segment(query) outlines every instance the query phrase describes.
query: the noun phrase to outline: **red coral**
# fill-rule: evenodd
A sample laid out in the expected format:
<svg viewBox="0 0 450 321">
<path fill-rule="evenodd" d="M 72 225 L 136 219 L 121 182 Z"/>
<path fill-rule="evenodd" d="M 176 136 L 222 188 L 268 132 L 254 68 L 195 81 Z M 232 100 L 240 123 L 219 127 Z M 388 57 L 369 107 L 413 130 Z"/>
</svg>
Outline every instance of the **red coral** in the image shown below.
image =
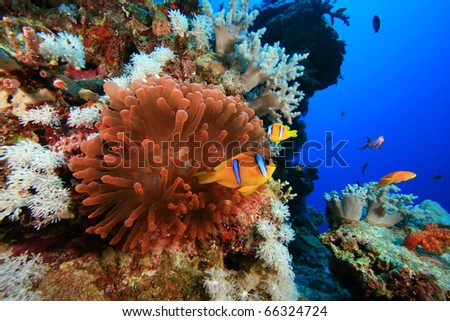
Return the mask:
<svg viewBox="0 0 450 321">
<path fill-rule="evenodd" d="M 171 32 L 171 28 L 169 23 L 166 21 L 160 22 L 156 20 L 155 19 L 152 23 L 152 30 L 155 35 L 159 37 L 169 34 Z"/>
<path fill-rule="evenodd" d="M 209 169 L 242 150 L 251 146 L 250 142 L 259 142 L 262 138 L 262 123 L 239 97 L 227 96 L 216 86 L 184 83 L 179 84 L 171 77 L 149 77 L 146 83 L 134 81 L 127 90 L 112 82 L 105 83 L 104 90 L 111 98 L 111 107 L 102 113 L 102 121 L 97 124 L 100 136 L 83 143 L 80 150 L 87 156 L 71 158 L 70 167 L 75 177 L 84 180 L 76 188 L 77 192 L 89 194 L 82 204 L 95 207 L 89 218 L 104 216 L 103 220 L 86 231 L 106 237 L 114 229 L 116 234 L 110 244 L 118 243 L 124 235 L 129 234 L 122 249 L 132 249 L 139 244 L 143 252 L 162 242 L 177 241 L 184 239 L 202 239 L 221 228 L 233 215 L 233 207 L 242 200 L 238 192 L 220 186 L 198 185 L 194 176 L 195 172 Z"/>
<path fill-rule="evenodd" d="M 74 80 L 87 79 L 87 80 L 105 76 L 108 72 L 101 66 L 95 69 L 80 70 L 73 67 L 69 65 L 67 65 L 67 67 L 65 71 L 64 70 L 64 75 Z"/>
<path fill-rule="evenodd" d="M 441 254 L 445 253 L 448 249 L 450 245 L 450 229 L 446 228 L 440 228 L 435 224 L 427 224 L 424 231 L 417 232 L 412 234 L 405 238 L 403 245 L 409 249 L 412 250 L 416 249 L 420 244 L 424 251 L 430 253 L 434 253 Z"/>
<path fill-rule="evenodd" d="M 124 54 L 126 49 L 127 43 L 124 37 L 120 35 L 112 29 L 104 26 L 95 26 L 87 32 L 83 39 L 86 52 L 86 59 L 99 66 L 108 67 L 113 69 L 120 67 L 121 62 L 124 58 Z"/>
</svg>

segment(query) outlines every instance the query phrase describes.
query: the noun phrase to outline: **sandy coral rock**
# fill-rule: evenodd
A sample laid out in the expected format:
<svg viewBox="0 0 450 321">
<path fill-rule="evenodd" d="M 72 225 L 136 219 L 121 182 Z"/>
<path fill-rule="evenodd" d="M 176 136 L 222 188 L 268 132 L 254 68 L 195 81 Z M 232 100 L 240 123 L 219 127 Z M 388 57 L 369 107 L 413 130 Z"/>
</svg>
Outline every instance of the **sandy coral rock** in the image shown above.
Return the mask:
<svg viewBox="0 0 450 321">
<path fill-rule="evenodd" d="M 42 293 L 42 297 L 44 300 L 55 301 L 66 300 L 70 301 L 75 300 L 104 300 L 106 297 L 104 289 L 99 288 L 96 282 L 99 278 L 105 272 L 99 264 L 94 260 L 85 258 L 85 262 L 76 261 L 64 263 L 59 267 L 48 272 L 39 284 L 39 289 Z"/>
<path fill-rule="evenodd" d="M 46 101 L 53 101 L 56 99 L 53 95 L 48 89 L 44 88 L 40 89 L 35 92 L 29 92 L 19 87 L 18 89 L 11 91 L 4 90 L 0 91 L 0 110 L 4 110 L 5 108 L 12 107 L 13 114 L 16 116 L 23 116 L 26 112 L 28 107 Z"/>
<path fill-rule="evenodd" d="M 342 285 L 346 286 L 352 294 L 365 299 L 374 300 L 448 300 L 450 292 L 450 272 L 444 262 L 438 258 L 433 258 L 410 251 L 401 245 L 405 236 L 405 232 L 374 225 L 363 222 L 357 224 L 339 226 L 337 230 L 324 233 L 320 237 L 323 244 L 331 250 L 334 258 L 329 267 L 339 276 Z"/>
<path fill-rule="evenodd" d="M 411 215 L 404 220 L 408 223 L 408 225 L 416 226 L 422 228 L 426 225 L 431 224 L 438 224 L 438 225 L 450 227 L 450 214 L 437 203 L 431 200 L 424 200 L 423 202 L 413 208 Z"/>
<path fill-rule="evenodd" d="M 177 251 L 164 251 L 160 256 L 149 253 L 142 255 L 136 251 L 130 252 L 124 252 L 108 247 L 99 255 L 92 253 L 88 253 L 78 258 L 59 264 L 53 264 L 50 271 L 42 278 L 38 286 L 44 300 L 204 300 L 208 299 L 203 284 L 203 274 L 202 269 L 212 264 L 218 264 L 222 258 L 219 249 L 204 251 L 197 255 L 189 254 L 183 250 Z"/>
</svg>

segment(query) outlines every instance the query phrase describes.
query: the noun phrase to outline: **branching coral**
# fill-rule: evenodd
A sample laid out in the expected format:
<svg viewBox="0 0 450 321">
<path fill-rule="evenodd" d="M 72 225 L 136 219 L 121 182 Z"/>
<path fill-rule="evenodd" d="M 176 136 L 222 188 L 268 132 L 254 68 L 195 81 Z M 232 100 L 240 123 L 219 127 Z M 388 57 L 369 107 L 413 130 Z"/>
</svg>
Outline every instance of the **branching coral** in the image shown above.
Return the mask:
<svg viewBox="0 0 450 321">
<path fill-rule="evenodd" d="M 356 185 L 349 185 L 342 191 L 341 195 L 334 191 L 330 194 L 325 194 L 325 198 L 327 202 L 327 212 L 333 217 L 346 220 L 359 221 L 363 214 L 363 208 L 366 211 L 365 220 L 373 224 L 386 226 L 390 227 L 398 223 L 407 215 L 411 212 L 413 200 L 418 197 L 411 194 L 397 194 L 400 190 L 397 186 L 392 185 L 377 189 L 374 183 L 369 183 L 361 186 Z"/>
<path fill-rule="evenodd" d="M 335 191 L 331 192 L 331 194 L 325 193 L 325 199 L 327 202 L 327 207 L 337 218 L 347 220 L 355 221 L 359 221 L 363 213 L 362 211 L 364 206 L 366 205 L 367 189 L 366 187 L 361 187 L 355 184 L 353 185 L 347 185 L 345 189 L 342 191 L 341 196 Z"/>
<path fill-rule="evenodd" d="M 227 54 L 234 51 L 234 46 L 239 40 L 239 36 L 246 33 L 248 28 L 253 22 L 258 14 L 257 10 L 250 12 L 248 8 L 249 4 L 249 0 L 242 0 L 238 10 L 238 4 L 239 0 L 230 0 L 228 7 L 228 11 L 223 10 L 213 16 L 212 10 L 209 2 L 205 0 L 203 4 L 207 16 L 214 19 L 214 29 L 216 41 L 215 52 L 219 54 Z"/>
<path fill-rule="evenodd" d="M 411 194 L 403 194 L 391 193 L 391 191 L 396 192 L 401 191 L 396 185 L 391 185 L 375 191 L 372 186 L 367 196 L 368 203 L 367 210 L 366 220 L 373 224 L 388 226 L 393 226 L 402 220 L 412 208 L 413 200 L 417 198 L 417 197 Z"/>
<path fill-rule="evenodd" d="M 276 120 L 280 122 L 282 117 L 286 118 L 288 123 L 292 124 L 292 119 L 300 115 L 300 112 L 293 112 L 305 95 L 298 89 L 299 83 L 288 84 L 303 75 L 304 67 L 299 63 L 308 57 L 308 54 L 301 55 L 295 54 L 291 57 L 285 53 L 285 49 L 280 47 L 277 41 L 273 46 L 266 44 L 262 47 L 260 39 L 266 29 L 261 29 L 256 32 L 251 33 L 242 43 L 236 46 L 238 52 L 247 60 L 248 64 L 244 73 L 242 74 L 240 82 L 244 85 L 244 92 L 248 92 L 260 84 L 265 83 L 264 92 L 248 104 L 259 116 L 268 113 Z"/>
<path fill-rule="evenodd" d="M 76 178 L 84 180 L 75 190 L 88 195 L 82 204 L 96 207 L 89 217 L 94 218 L 104 214 L 103 220 L 86 231 L 106 237 L 114 229 L 115 236 L 110 243 L 116 244 L 128 233 L 123 249 L 132 249 L 140 244 L 142 251 L 146 251 L 162 240 L 180 240 L 186 237 L 202 239 L 218 229 L 232 213 L 232 204 L 239 201 L 239 196 L 220 186 L 206 190 L 204 186 L 195 186 L 194 174 L 200 170 L 206 170 L 217 165 L 239 149 L 249 146 L 249 142 L 261 140 L 263 134 L 261 130 L 262 123 L 239 97 L 225 96 L 218 87 L 186 83 L 178 84 L 176 80 L 166 76 L 161 78 L 149 77 L 146 82 L 133 82 L 128 89 L 121 88 L 113 82 L 107 82 L 104 87 L 111 100 L 110 108 L 102 112 L 102 121 L 97 124 L 100 136 L 83 143 L 80 149 L 85 153 L 85 157 L 72 158 L 69 166 Z"/>
</svg>

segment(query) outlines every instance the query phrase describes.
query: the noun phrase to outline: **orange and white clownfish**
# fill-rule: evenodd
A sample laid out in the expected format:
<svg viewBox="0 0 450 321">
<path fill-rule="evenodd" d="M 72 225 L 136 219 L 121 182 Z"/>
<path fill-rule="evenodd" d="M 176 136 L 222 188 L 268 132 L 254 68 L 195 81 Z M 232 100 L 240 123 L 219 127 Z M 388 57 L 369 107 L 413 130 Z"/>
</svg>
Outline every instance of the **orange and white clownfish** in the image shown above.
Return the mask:
<svg viewBox="0 0 450 321">
<path fill-rule="evenodd" d="M 283 123 L 275 123 L 273 124 L 268 126 L 267 132 L 267 136 L 269 139 L 277 144 L 289 138 L 293 137 L 297 137 L 297 130 L 290 130 L 290 127 L 282 124 Z"/>
<path fill-rule="evenodd" d="M 266 159 L 258 153 L 252 152 L 244 152 L 233 157 L 223 162 L 214 168 L 214 171 L 210 171 L 200 172 L 196 174 L 200 184 L 206 184 L 216 182 L 223 186 L 231 188 L 237 188 L 244 195 L 253 194 L 260 185 L 265 183 L 273 174 L 276 168 L 275 164 L 271 161 Z"/>
</svg>

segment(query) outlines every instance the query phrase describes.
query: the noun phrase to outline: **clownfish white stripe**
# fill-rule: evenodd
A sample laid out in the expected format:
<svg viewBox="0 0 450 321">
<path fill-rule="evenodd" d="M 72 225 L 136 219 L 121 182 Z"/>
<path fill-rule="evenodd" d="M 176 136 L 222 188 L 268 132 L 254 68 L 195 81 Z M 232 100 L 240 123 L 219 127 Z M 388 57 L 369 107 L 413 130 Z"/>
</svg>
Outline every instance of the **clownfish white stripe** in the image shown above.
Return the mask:
<svg viewBox="0 0 450 321">
<path fill-rule="evenodd" d="M 281 140 L 283 136 L 284 132 L 284 126 L 280 126 L 280 131 L 278 139 Z"/>
</svg>

